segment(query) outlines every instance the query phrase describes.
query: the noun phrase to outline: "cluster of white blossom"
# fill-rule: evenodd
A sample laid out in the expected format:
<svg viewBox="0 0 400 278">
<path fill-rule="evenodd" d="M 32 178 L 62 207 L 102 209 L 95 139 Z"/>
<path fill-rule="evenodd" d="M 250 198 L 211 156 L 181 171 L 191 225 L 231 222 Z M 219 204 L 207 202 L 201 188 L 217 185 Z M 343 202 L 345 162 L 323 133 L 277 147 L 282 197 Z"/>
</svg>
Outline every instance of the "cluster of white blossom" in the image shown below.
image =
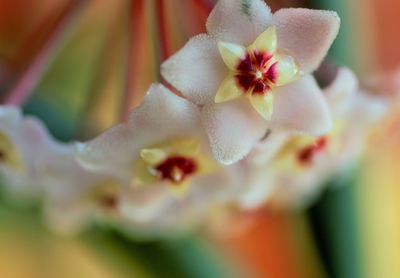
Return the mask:
<svg viewBox="0 0 400 278">
<path fill-rule="evenodd" d="M 284 207 L 302 205 L 319 191 L 325 180 L 345 167 L 360 154 L 372 125 L 385 113 L 386 105 L 382 99 L 360 89 L 356 77 L 349 69 L 340 68 L 335 79 L 328 87 L 321 89 L 312 74 L 323 60 L 339 30 L 340 20 L 335 12 L 304 9 L 282 9 L 273 14 L 263 1 L 220 0 L 211 13 L 207 22 L 207 32 L 190 39 L 186 45 L 161 66 L 162 75 L 175 91 L 158 84 L 152 85 L 140 106 L 133 110 L 128 120 L 111 128 L 89 142 L 65 144 L 55 141 L 37 119 L 23 116 L 18 108 L 6 106 L 0 107 L 0 168 L 6 187 L 14 194 L 23 194 L 43 197 L 45 219 L 50 226 L 62 233 L 77 232 L 94 220 L 106 221 L 136 234 L 155 236 L 181 232 L 206 222 L 217 210 L 251 209 L 270 204 Z"/>
</svg>

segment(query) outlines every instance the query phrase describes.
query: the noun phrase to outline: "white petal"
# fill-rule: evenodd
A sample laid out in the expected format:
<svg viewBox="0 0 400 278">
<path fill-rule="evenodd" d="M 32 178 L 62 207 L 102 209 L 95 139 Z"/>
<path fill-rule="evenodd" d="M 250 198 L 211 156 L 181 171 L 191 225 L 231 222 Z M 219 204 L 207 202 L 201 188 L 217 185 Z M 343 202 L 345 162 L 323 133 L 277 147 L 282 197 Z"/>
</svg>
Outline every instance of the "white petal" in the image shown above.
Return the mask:
<svg viewBox="0 0 400 278">
<path fill-rule="evenodd" d="M 86 143 L 77 145 L 77 156 L 82 165 L 91 170 L 102 171 L 109 173 L 118 173 L 122 178 L 132 174 L 134 161 L 138 158 L 140 150 L 144 148 L 148 148 L 155 144 L 160 143 L 168 139 L 179 137 L 192 136 L 201 132 L 200 128 L 199 113 L 197 106 L 175 95 L 162 85 L 153 85 L 144 99 L 141 105 L 131 113 L 128 123 L 118 125 L 106 131 L 95 139 Z"/>
<path fill-rule="evenodd" d="M 189 136 L 201 133 L 200 127 L 199 110 L 197 106 L 182 98 L 174 94 L 164 86 L 160 85 L 152 85 L 142 104 L 136 109 L 132 111 L 129 120 L 129 124 L 134 131 L 136 139 L 148 146 L 172 138 Z"/>
<path fill-rule="evenodd" d="M 208 35 L 202 34 L 190 39 L 184 47 L 161 65 L 161 72 L 166 81 L 173 85 L 176 88 L 189 100 L 194 103 L 200 105 L 213 101 L 215 95 L 219 86 L 227 74 L 228 69 L 224 63 L 218 49 L 216 40 Z"/>
<path fill-rule="evenodd" d="M 335 78 L 333 82 L 329 86 L 324 89 L 324 93 L 326 96 L 331 108 L 333 109 L 343 103 L 348 99 L 354 94 L 355 94 L 358 89 L 359 84 L 357 78 L 353 72 L 349 69 L 344 67 L 339 69 Z"/>
<path fill-rule="evenodd" d="M 266 163 L 264 166 L 257 165 L 257 166 L 251 164 L 249 165 L 245 165 L 249 167 L 245 174 L 245 179 L 244 184 L 245 188 L 243 192 L 238 196 L 238 202 L 241 208 L 246 209 L 254 209 L 261 206 L 266 202 L 268 198 L 272 193 L 275 187 L 272 177 L 273 173 Z"/>
<path fill-rule="evenodd" d="M 326 55 L 332 43 L 337 36 L 340 24 L 340 19 L 336 12 L 296 8 L 291 8 L 287 9 L 282 9 L 276 12 L 273 17 L 274 25 L 276 25 L 278 33 L 278 47 L 288 50 L 300 64 L 302 70 L 307 73 L 314 71 L 320 64 L 323 59 Z"/>
<path fill-rule="evenodd" d="M 316 135 L 322 135 L 330 131 L 332 127 L 332 122 L 331 117 L 327 103 L 322 93 L 315 80 L 310 74 L 297 81 L 275 89 L 274 112 L 272 116 L 272 126 L 279 128 Z"/>
<path fill-rule="evenodd" d="M 284 131 L 280 131 L 275 129 L 276 130 L 270 131 L 267 135 L 266 133 L 266 138 L 261 140 L 255 147 L 249 156 L 249 160 L 251 160 L 255 164 L 264 164 L 273 158 L 283 145 L 287 142 L 290 137 L 290 133 Z"/>
<path fill-rule="evenodd" d="M 91 141 L 84 143 L 77 143 L 75 151 L 77 159 L 84 168 L 91 171 L 102 172 L 111 174 L 115 174 L 122 177 L 129 176 L 128 172 L 133 171 L 129 165 L 132 164 L 135 158 L 134 152 L 139 150 L 135 147 L 134 136 L 132 131 L 127 124 L 120 124 L 107 130 Z"/>
<path fill-rule="evenodd" d="M 0 106 L 0 120 L 2 121 L 15 122 L 19 121 L 22 117 L 22 113 L 20 108 L 18 107 L 6 105 L 2 105 L 4 106 Z"/>
<path fill-rule="evenodd" d="M 209 34 L 216 36 L 220 40 L 228 42 L 235 43 L 245 46 L 249 46 L 257 37 L 271 25 L 272 15 L 269 7 L 265 3 L 264 1 L 258 0 L 245 1 L 241 0 L 220 0 L 216 5 L 210 14 L 207 21 L 206 26 Z"/>
<path fill-rule="evenodd" d="M 202 121 L 210 141 L 211 148 L 215 158 L 220 162 L 224 164 L 231 164 L 241 159 L 248 154 L 253 147 L 266 132 L 266 124 L 264 120 L 251 106 L 249 102 L 245 97 L 240 99 L 220 104 L 214 104 L 206 105 L 202 110 Z"/>
<path fill-rule="evenodd" d="M 155 221 L 162 215 L 164 210 L 173 200 L 173 198 L 168 190 L 167 185 L 163 184 L 139 187 L 135 188 L 123 187 L 120 196 L 119 209 L 121 213 L 123 218 L 129 219 L 130 221 L 141 222 Z"/>
</svg>

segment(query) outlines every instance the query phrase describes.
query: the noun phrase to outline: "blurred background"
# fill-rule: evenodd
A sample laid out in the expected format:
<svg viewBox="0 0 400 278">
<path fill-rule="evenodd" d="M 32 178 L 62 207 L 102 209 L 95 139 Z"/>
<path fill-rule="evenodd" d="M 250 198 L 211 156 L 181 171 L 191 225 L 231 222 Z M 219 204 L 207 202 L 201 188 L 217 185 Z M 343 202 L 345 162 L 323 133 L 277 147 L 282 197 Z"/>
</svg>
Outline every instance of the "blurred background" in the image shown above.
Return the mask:
<svg viewBox="0 0 400 278">
<path fill-rule="evenodd" d="M 135 242 L 105 228 L 88 231 L 78 238 L 60 238 L 48 232 L 42 225 L 38 208 L 34 205 L 21 207 L 2 197 L 0 204 L 0 277 L 243 277 L 304 278 L 325 277 L 400 277 L 400 183 L 400 150 L 397 146 L 400 142 L 400 113 L 393 113 L 376 136 L 355 176 L 337 179 L 331 183 L 347 183 L 327 190 L 319 200 L 305 211 L 276 212 L 267 208 L 238 215 L 212 235 L 200 232 L 182 239 L 159 242 Z M 26 113 L 35 115 L 42 119 L 59 140 L 88 139 L 123 119 L 131 109 L 138 105 L 150 83 L 160 80 L 159 64 L 181 47 L 189 37 L 204 31 L 205 21 L 214 4 L 214 0 L 29 0 L 0 0 L 0 98 L 3 103 L 10 103 L 23 106 Z M 380 71 L 396 69 L 400 60 L 400 40 L 398 34 L 400 2 L 395 0 L 336 0 L 282 1 L 267 0 L 268 4 L 275 10 L 284 7 L 304 7 L 336 10 L 342 19 L 341 32 L 330 52 L 330 59 L 340 65 L 347 65 L 367 81 Z"/>
</svg>

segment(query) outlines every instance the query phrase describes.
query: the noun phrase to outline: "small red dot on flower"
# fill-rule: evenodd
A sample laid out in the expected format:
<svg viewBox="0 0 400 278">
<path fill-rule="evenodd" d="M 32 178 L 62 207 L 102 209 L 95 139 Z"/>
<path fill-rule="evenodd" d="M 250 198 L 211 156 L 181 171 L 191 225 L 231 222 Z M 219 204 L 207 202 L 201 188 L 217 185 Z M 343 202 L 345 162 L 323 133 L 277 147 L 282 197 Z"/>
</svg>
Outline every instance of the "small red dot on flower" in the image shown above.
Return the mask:
<svg viewBox="0 0 400 278">
<path fill-rule="evenodd" d="M 170 181 L 175 184 L 177 184 L 196 172 L 199 169 L 196 163 L 193 159 L 181 156 L 174 156 L 168 158 L 160 164 L 154 168 L 160 175 L 161 179 Z"/>
</svg>

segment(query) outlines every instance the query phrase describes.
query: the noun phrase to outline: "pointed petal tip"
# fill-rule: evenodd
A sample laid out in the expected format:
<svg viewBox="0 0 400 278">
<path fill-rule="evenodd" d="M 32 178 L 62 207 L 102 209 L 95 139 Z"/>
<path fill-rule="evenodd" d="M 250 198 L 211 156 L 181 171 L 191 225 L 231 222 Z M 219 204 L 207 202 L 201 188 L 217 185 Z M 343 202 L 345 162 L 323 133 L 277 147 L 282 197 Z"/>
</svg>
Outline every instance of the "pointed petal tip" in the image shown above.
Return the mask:
<svg viewBox="0 0 400 278">
<path fill-rule="evenodd" d="M 278 31 L 278 41 L 279 47 L 289 50 L 300 63 L 303 70 L 307 73 L 313 72 L 319 66 L 336 37 L 338 33 L 340 25 L 340 19 L 337 13 L 333 11 L 305 9 L 306 8 L 288 8 L 279 10 L 274 15 L 274 23 L 277 27 Z"/>
</svg>

